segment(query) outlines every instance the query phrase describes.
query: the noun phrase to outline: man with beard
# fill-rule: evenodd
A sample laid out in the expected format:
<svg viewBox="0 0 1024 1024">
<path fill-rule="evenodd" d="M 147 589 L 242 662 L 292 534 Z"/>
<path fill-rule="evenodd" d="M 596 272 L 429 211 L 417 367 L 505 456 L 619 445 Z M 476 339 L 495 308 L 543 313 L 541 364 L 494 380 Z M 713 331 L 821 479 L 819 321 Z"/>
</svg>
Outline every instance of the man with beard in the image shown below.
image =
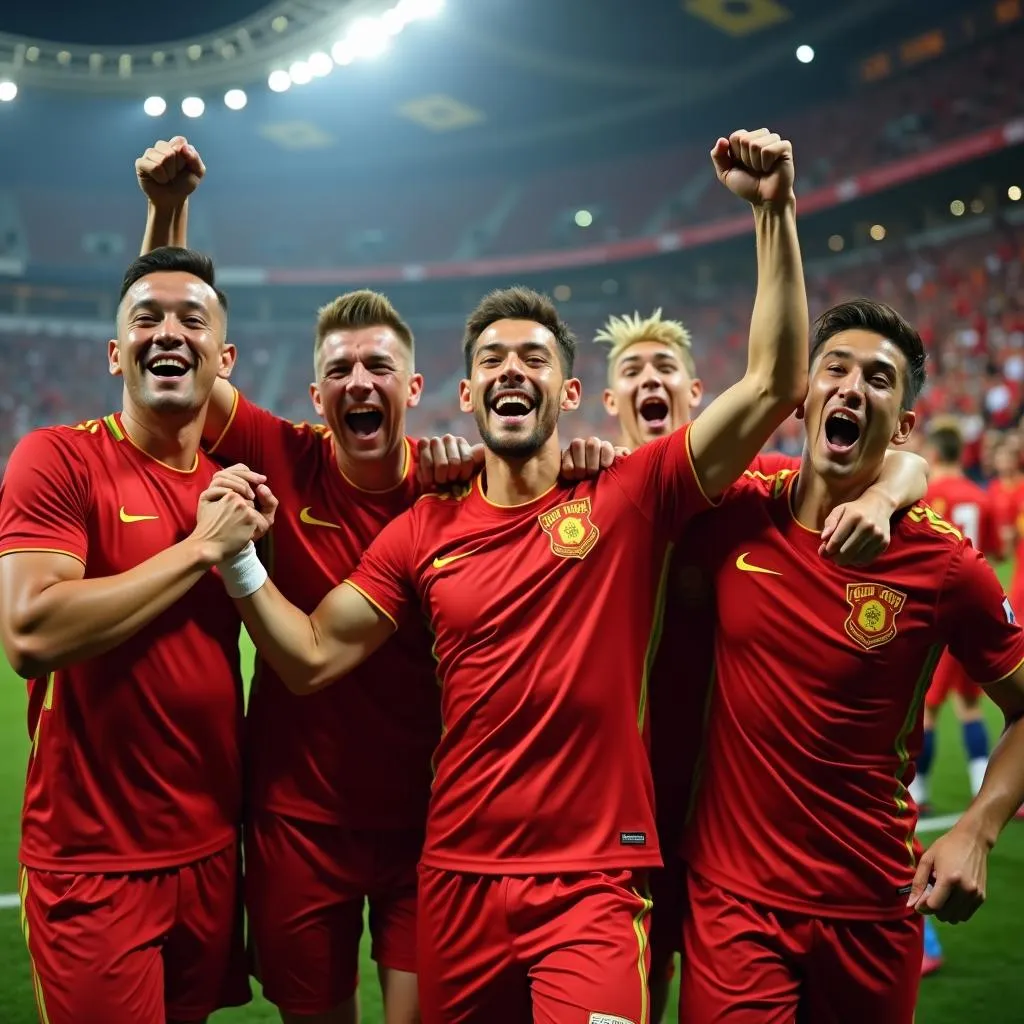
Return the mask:
<svg viewBox="0 0 1024 1024">
<path fill-rule="evenodd" d="M 278 1007 L 285 1023 L 348 1024 L 357 1020 L 359 945 L 366 906 L 388 1024 L 410 1024 L 418 1020 L 416 961 L 416 868 L 422 846 L 432 776 L 431 758 L 441 732 L 439 697 L 429 634 L 420 620 L 405 622 L 397 637 L 356 671 L 354 685 L 326 690 L 307 700 L 297 700 L 262 657 L 258 657 L 247 722 L 249 759 L 246 800 L 246 899 L 258 974 L 266 997 Z M 339 297 L 319 310 L 314 333 L 312 407 L 326 425 L 294 424 L 255 405 L 224 379 L 215 382 L 203 432 L 209 454 L 260 468 L 281 504 L 281 514 L 263 552 L 275 583 L 288 600 L 310 613 L 356 566 L 362 553 L 387 523 L 412 505 L 428 484 L 467 479 L 474 460 L 465 440 L 449 437 L 416 443 L 406 436 L 406 412 L 418 404 L 424 379 L 415 369 L 413 332 L 385 295 L 362 289 Z M 169 240 L 185 242 L 189 197 L 206 173 L 198 153 L 183 137 L 155 143 L 136 163 L 137 178 L 150 203 L 143 250 Z M 612 446 L 597 449 L 593 438 L 586 451 L 576 442 L 567 456 L 581 471 L 601 453 L 610 464 Z"/>
<path fill-rule="evenodd" d="M 13 451 L 0 492 L 0 636 L 12 667 L 29 681 L 29 727 L 32 740 L 22 820 L 20 896 L 39 1017 L 51 1024 L 156 1024 L 203 1021 L 213 1010 L 249 1001 L 242 932 L 238 835 L 242 809 L 242 696 L 238 615 L 209 569 L 270 524 L 274 502 L 258 475 L 240 496 L 210 483 L 217 466 L 198 450 L 203 418 L 214 382 L 229 371 L 235 352 L 226 342 L 226 308 L 209 259 L 185 250 L 165 248 L 135 261 L 125 275 L 117 313 L 117 339 L 109 343 L 109 372 L 124 379 L 123 411 L 74 426 L 32 431 Z"/>
<path fill-rule="evenodd" d="M 809 392 L 803 410 L 807 439 L 799 473 L 744 477 L 726 492 L 705 546 L 718 610 L 714 686 L 702 783 L 686 837 L 690 900 L 680 998 L 688 1023 L 799 1021 L 912 1024 L 923 948 L 920 912 L 951 922 L 966 921 L 985 898 L 987 854 L 1024 796 L 1024 637 L 990 567 L 953 526 L 922 504 L 896 519 L 889 549 L 866 569 L 844 569 L 820 558 L 820 530 L 839 503 L 855 500 L 878 475 L 888 447 L 906 443 L 914 426 L 913 406 L 925 380 L 925 353 L 918 333 L 890 307 L 862 299 L 832 307 L 815 326 Z M 921 705 L 932 674 L 946 646 L 1004 711 L 1008 726 L 977 797 L 954 828 L 923 854 L 915 839 L 917 812 L 907 790 L 921 738 Z"/>
<path fill-rule="evenodd" d="M 469 317 L 464 342 L 467 377 L 460 385 L 460 407 L 475 417 L 485 443 L 485 469 L 459 495 L 427 496 L 382 532 L 349 579 L 309 616 L 290 604 L 270 582 L 251 547 L 221 569 L 260 651 L 297 693 L 312 693 L 354 669 L 422 605 L 434 632 L 444 721 L 420 875 L 418 952 L 422 1014 L 426 1023 L 648 1019 L 648 916 L 644 873 L 660 864 L 647 745 L 647 680 L 659 637 L 672 542 L 689 520 L 725 490 L 799 402 L 806 385 L 807 308 L 796 228 L 791 145 L 764 129 L 717 140 L 711 156 L 722 184 L 753 205 L 760 282 L 752 318 L 747 373 L 691 426 L 645 446 L 595 479 L 572 487 L 559 483 L 558 415 L 579 405 L 581 384 L 572 375 L 576 341 L 548 299 L 518 287 L 490 294 Z M 241 475 L 225 473 L 225 485 L 246 486 Z"/>
<path fill-rule="evenodd" d="M 713 663 L 716 614 L 710 583 L 700 564 L 707 539 L 704 534 L 715 529 L 714 515 L 696 521 L 674 552 L 666 598 L 665 626 L 650 679 L 651 752 L 658 835 L 666 867 L 651 872 L 651 1023 L 659 1024 L 666 1007 L 676 952 L 682 952 L 686 897 L 686 868 L 677 851 L 695 782 L 695 771 L 702 746 Z M 687 424 L 702 399 L 703 388 L 696 369 L 689 333 L 681 322 L 663 319 L 660 309 L 645 319 L 638 314 L 610 318 L 594 340 L 609 347 L 605 409 L 618 420 L 621 443 L 632 451 Z M 889 451 L 878 480 L 853 502 L 838 507 L 825 525 L 821 554 L 843 564 L 867 562 L 887 546 L 892 513 L 923 498 L 927 482 L 927 465 L 921 457 L 912 453 Z M 758 455 L 746 472 L 762 476 L 799 469 L 799 459 L 770 453 Z"/>
</svg>

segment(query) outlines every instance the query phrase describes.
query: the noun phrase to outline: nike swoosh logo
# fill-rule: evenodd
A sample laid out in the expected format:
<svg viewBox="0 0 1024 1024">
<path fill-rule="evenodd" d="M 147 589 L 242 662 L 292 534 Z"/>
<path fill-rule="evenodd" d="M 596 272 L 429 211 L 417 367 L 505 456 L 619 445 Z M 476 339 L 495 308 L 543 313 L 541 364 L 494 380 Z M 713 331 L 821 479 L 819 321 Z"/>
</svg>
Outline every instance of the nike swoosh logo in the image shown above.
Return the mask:
<svg viewBox="0 0 1024 1024">
<path fill-rule="evenodd" d="M 326 527 L 334 529 L 342 528 L 337 524 L 318 519 L 311 515 L 311 506 L 303 508 L 300 512 L 299 517 L 301 522 L 307 525 Z"/>
<path fill-rule="evenodd" d="M 781 572 L 765 568 L 752 564 L 747 561 L 750 552 L 743 552 L 737 559 L 735 564 L 738 569 L 742 571 L 756 573 L 781 576 Z"/>
<path fill-rule="evenodd" d="M 440 569 L 458 560 L 469 556 L 475 553 L 475 549 L 474 551 L 465 552 L 441 558 L 435 558 L 432 564 L 435 569 Z"/>
<path fill-rule="evenodd" d="M 124 506 L 121 506 L 119 510 L 119 518 L 124 523 L 133 523 L 143 521 L 156 520 L 160 517 L 156 515 L 135 515 L 127 513 Z"/>
</svg>

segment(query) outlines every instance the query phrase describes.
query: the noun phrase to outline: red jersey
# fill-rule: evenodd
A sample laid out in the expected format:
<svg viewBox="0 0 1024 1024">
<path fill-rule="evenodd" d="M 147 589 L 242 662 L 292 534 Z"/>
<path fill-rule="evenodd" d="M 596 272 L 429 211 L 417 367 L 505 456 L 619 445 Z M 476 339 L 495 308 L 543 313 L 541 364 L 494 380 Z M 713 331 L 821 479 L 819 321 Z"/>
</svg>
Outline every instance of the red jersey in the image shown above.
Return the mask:
<svg viewBox="0 0 1024 1024">
<path fill-rule="evenodd" d="M 556 487 L 531 502 L 511 508 L 494 505 L 484 496 L 482 474 L 456 498 L 429 495 L 383 531 L 349 581 L 397 622 L 424 608 L 435 634 L 445 730 L 439 748 L 423 863 L 440 869 L 489 874 L 541 874 L 660 865 L 647 746 L 647 682 L 661 627 L 671 542 L 692 514 L 708 506 L 694 475 L 685 430 L 651 442 L 591 480 Z"/>
<path fill-rule="evenodd" d="M 351 685 L 329 687 L 310 696 L 296 697 L 258 655 L 247 721 L 249 758 L 247 803 L 250 808 L 355 829 L 418 827 L 425 821 L 431 782 L 431 757 L 440 736 L 440 700 L 428 632 L 420 620 L 411 620 L 386 646 L 355 671 Z M 262 473 L 281 504 L 263 556 L 269 572 L 286 599 L 310 614 L 325 596 L 354 569 L 366 548 L 387 523 L 411 506 L 419 493 L 408 441 L 402 483 L 384 492 L 365 492 L 343 476 L 336 461 L 332 437 L 327 427 L 292 423 L 261 409 L 237 393 L 232 419 L 210 453 L 232 462 L 242 462 Z"/>
<path fill-rule="evenodd" d="M 971 543 L 974 547 L 988 556 L 997 559 L 1002 556 L 1003 544 L 999 531 L 999 526 L 990 494 L 962 474 L 936 477 L 929 484 L 925 500 L 937 514 L 952 523 Z"/>
<path fill-rule="evenodd" d="M 674 550 L 666 599 L 665 624 L 650 681 L 651 747 L 659 836 L 663 849 L 676 848 L 691 801 L 697 767 L 704 741 L 707 706 L 714 664 L 714 639 L 717 618 L 712 583 L 703 558 L 718 521 L 712 512 L 694 519 Z M 772 452 L 757 456 L 748 471 L 764 475 L 799 469 L 800 459 Z"/>
<path fill-rule="evenodd" d="M 990 481 L 987 491 L 997 526 L 1003 534 L 1008 534 L 1015 540 L 1019 534 L 1024 532 L 1018 529 L 1018 519 L 1024 512 L 1024 478 L 1010 481 L 998 477 Z"/>
<path fill-rule="evenodd" d="M 764 905 L 813 915 L 877 920 L 902 917 L 919 850 L 915 843 L 916 813 L 906 789 L 920 745 L 922 700 L 945 645 L 974 678 L 987 683 L 1007 676 L 1024 660 L 1024 639 L 991 568 L 958 532 L 926 506 L 916 505 L 897 521 L 889 549 L 868 568 L 841 568 L 818 556 L 819 534 L 798 524 L 790 509 L 796 473 L 761 479 L 749 473 L 728 491 L 716 517 L 713 558 L 719 625 L 716 638 L 716 678 L 705 769 L 687 840 L 691 867 L 716 885 Z"/>
<path fill-rule="evenodd" d="M 38 870 L 118 873 L 172 867 L 204 858 L 234 842 L 241 819 L 243 699 L 238 649 L 240 620 L 219 579 L 210 572 L 177 602 L 118 647 L 29 682 L 28 728 L 32 741 L 23 813 L 20 862 Z M 201 453 L 192 471 L 180 471 L 158 462 L 133 444 L 116 414 L 77 426 L 36 430 L 17 444 L 0 489 L 0 555 L 21 551 L 50 551 L 68 554 L 84 563 L 86 579 L 123 573 L 186 538 L 194 529 L 199 498 L 217 467 Z"/>
</svg>

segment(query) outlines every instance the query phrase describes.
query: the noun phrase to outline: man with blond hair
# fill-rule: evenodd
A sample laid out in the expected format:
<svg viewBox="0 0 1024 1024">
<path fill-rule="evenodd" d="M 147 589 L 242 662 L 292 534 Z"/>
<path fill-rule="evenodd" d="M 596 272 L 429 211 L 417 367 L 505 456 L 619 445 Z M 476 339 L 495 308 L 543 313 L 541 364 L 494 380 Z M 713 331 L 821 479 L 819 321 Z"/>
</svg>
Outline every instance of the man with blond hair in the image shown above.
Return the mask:
<svg viewBox="0 0 1024 1024">
<path fill-rule="evenodd" d="M 651 919 L 651 1023 L 658 1024 L 664 1015 L 676 952 L 681 952 L 686 905 L 686 868 L 677 851 L 692 794 L 705 725 L 705 708 L 713 664 L 715 616 L 713 596 L 699 564 L 706 533 L 715 527 L 713 515 L 698 519 L 674 554 L 667 594 L 665 625 L 650 680 L 651 754 L 658 828 L 665 868 L 651 872 L 650 884 L 654 907 Z M 660 308 L 645 318 L 639 313 L 611 317 L 593 340 L 608 347 L 608 383 L 603 396 L 606 411 L 618 420 L 621 443 L 632 451 L 689 423 L 704 394 L 692 350 L 691 334 L 681 321 L 664 319 Z M 822 555 L 844 563 L 868 561 L 887 544 L 890 515 L 922 497 L 928 480 L 924 460 L 910 453 L 894 452 L 887 457 L 879 480 L 860 499 L 838 509 L 822 537 Z M 776 454 L 759 454 L 746 472 L 764 475 L 796 471 L 800 460 Z"/>
<path fill-rule="evenodd" d="M 412 1024 L 419 1019 L 416 970 L 416 867 L 421 851 L 432 777 L 431 758 L 441 734 L 438 688 L 429 635 L 422 621 L 412 621 L 358 670 L 359 684 L 299 699 L 289 692 L 271 666 L 258 656 L 249 707 L 246 819 L 246 897 L 257 968 L 267 998 L 278 1006 L 285 1024 L 351 1024 L 358 1019 L 356 988 L 364 905 L 368 902 L 373 957 L 378 966 L 387 1024 Z M 312 405 L 325 424 L 294 424 L 256 406 L 224 379 L 215 382 L 202 436 L 210 454 L 261 470 L 280 502 L 280 515 L 263 553 L 276 585 L 290 601 L 308 613 L 355 568 L 364 550 L 389 521 L 411 506 L 427 486 L 456 479 L 474 465 L 468 443 L 452 436 L 413 443 L 406 435 L 406 411 L 418 404 L 424 380 L 414 367 L 414 333 L 385 295 L 360 289 L 339 297 L 319 309 L 314 336 Z M 143 251 L 172 238 L 184 245 L 189 195 L 206 172 L 197 152 L 181 137 L 152 146 L 135 164 L 139 183 L 150 202 Z M 611 462 L 612 448 L 574 441 L 562 470 Z"/>
</svg>

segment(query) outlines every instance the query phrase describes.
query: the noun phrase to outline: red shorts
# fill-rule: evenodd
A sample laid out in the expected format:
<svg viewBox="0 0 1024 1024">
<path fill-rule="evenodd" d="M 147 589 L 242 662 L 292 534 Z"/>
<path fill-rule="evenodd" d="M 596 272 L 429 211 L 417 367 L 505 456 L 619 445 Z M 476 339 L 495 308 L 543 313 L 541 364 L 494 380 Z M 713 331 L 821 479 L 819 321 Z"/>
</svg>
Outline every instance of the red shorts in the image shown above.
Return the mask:
<svg viewBox="0 0 1024 1024">
<path fill-rule="evenodd" d="M 364 902 L 369 900 L 372 955 L 379 966 L 414 973 L 416 969 L 416 870 L 423 843 L 423 830 L 355 830 L 265 813 L 254 818 L 246 832 L 246 899 L 259 979 L 267 999 L 286 1012 L 299 1015 L 324 1014 L 353 996 L 358 983 L 359 945 L 363 927 Z"/>
<path fill-rule="evenodd" d="M 686 878 L 687 866 L 677 855 L 665 853 L 665 868 L 652 870 L 650 874 L 650 892 L 653 903 L 650 932 L 651 966 L 651 979 L 671 980 L 674 972 L 674 955 L 682 950 L 683 925 L 687 905 Z"/>
<path fill-rule="evenodd" d="M 31 960 L 33 984 L 41 1021 L 51 1024 L 163 1024 L 168 1019 L 187 1021 L 202 1019 L 222 1007 L 243 1005 L 251 1000 L 245 955 L 238 846 L 234 843 L 228 849 L 181 868 L 121 875 L 58 873 L 21 868 L 22 922 Z"/>
<path fill-rule="evenodd" d="M 866 921 L 825 919 L 765 908 L 727 892 L 691 873 L 689 880 L 690 912 L 685 925 L 685 954 L 682 971 L 679 1021 L 688 1024 L 793 1024 L 797 1021 L 829 1024 L 912 1024 L 918 989 L 923 948 L 923 919 L 917 914 L 891 921 Z"/>
<path fill-rule="evenodd" d="M 940 708 L 951 692 L 958 693 L 967 703 L 976 703 L 983 695 L 982 688 L 972 681 L 958 661 L 947 652 L 941 657 L 926 695 L 926 706 L 933 711 Z"/>
<path fill-rule="evenodd" d="M 644 876 L 627 871 L 532 877 L 481 876 L 421 867 L 419 898 L 419 980 L 422 1024 L 520 1024 L 524 1019 L 539 1024 L 636 1024 L 648 1021 L 648 941 L 651 901 L 640 894 Z"/>
</svg>

